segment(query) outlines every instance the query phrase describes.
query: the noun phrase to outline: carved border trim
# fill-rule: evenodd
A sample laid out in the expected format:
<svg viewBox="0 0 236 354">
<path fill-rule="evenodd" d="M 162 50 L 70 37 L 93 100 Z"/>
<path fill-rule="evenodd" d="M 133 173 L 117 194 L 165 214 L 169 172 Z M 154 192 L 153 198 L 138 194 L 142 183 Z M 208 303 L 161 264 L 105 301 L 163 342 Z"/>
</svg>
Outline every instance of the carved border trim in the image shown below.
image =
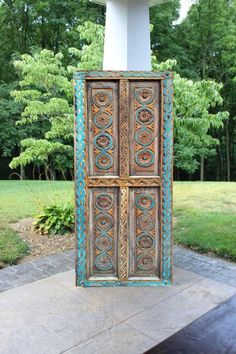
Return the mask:
<svg viewBox="0 0 236 354">
<path fill-rule="evenodd" d="M 75 179 L 76 207 L 77 209 L 75 213 L 76 226 L 77 244 L 77 266 L 76 270 L 77 276 L 77 285 L 83 285 L 86 278 L 86 208 L 86 194 L 85 171 L 85 123 L 84 100 L 84 76 L 81 75 L 80 79 L 75 81 L 74 88 L 75 112 Z"/>
<path fill-rule="evenodd" d="M 120 127 L 119 126 L 120 132 L 120 176 L 123 177 L 129 176 L 129 153 L 128 132 L 128 123 L 129 125 L 128 118 L 128 80 L 120 80 L 120 123 L 119 121 Z"/>
<path fill-rule="evenodd" d="M 163 143 L 163 156 L 162 179 L 162 205 L 163 203 L 162 212 L 162 278 L 166 280 L 167 282 L 171 282 L 172 278 L 172 238 L 173 228 L 172 224 L 173 210 L 172 190 L 173 168 L 173 79 L 165 79 L 163 84 L 164 104 L 164 120 Z"/>
<path fill-rule="evenodd" d="M 74 74 L 74 80 L 78 79 L 82 76 L 88 78 L 86 79 L 93 78 L 114 78 L 121 77 L 130 79 L 131 78 L 142 78 L 147 79 L 145 78 L 156 79 L 165 79 L 172 78 L 172 72 L 170 71 L 159 72 L 139 71 L 79 71 Z"/>
<path fill-rule="evenodd" d="M 120 222 L 120 230 L 119 251 L 119 280 L 123 281 L 128 279 L 128 206 L 129 192 L 128 188 L 121 188 L 120 191 Z"/>
<path fill-rule="evenodd" d="M 89 177 L 88 180 L 88 187 L 102 187 L 100 188 L 107 187 L 159 187 L 161 186 L 161 182 L 160 178 L 141 178 L 143 177 L 137 178 L 122 178 L 124 179 L 116 178 L 99 178 Z"/>
</svg>

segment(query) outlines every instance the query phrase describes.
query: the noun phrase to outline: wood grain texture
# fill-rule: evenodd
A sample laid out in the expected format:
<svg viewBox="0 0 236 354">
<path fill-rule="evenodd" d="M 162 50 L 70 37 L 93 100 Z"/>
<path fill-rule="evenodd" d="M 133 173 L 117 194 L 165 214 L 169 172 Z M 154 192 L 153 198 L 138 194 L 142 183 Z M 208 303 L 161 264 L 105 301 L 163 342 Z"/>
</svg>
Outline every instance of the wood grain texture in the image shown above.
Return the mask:
<svg viewBox="0 0 236 354">
<path fill-rule="evenodd" d="M 118 237 L 118 188 L 93 188 L 89 190 L 90 199 L 89 197 L 89 241 L 90 245 L 89 249 L 90 257 L 90 269 L 89 273 L 91 277 L 100 276 L 106 277 L 110 276 L 117 277 L 117 259 L 118 247 L 117 243 Z"/>
<path fill-rule="evenodd" d="M 161 185 L 161 181 L 160 177 L 148 178 L 135 177 L 135 178 L 130 177 L 126 178 L 97 178 L 91 177 L 89 178 L 88 179 L 88 186 L 91 187 L 146 187 L 144 186 L 149 187 L 151 186 L 156 187 L 160 187 Z"/>
<path fill-rule="evenodd" d="M 129 193 L 129 189 L 127 188 L 121 188 L 120 193 L 120 225 L 119 246 L 120 244 L 119 251 L 119 281 L 123 281 L 128 279 L 128 207 Z"/>
<path fill-rule="evenodd" d="M 98 82 L 90 82 L 88 86 L 88 98 L 87 100 L 88 104 L 89 130 L 89 167 L 90 175 L 100 176 L 105 175 L 113 176 L 118 174 L 118 163 L 119 151 L 117 142 L 118 138 L 118 84 L 113 82 Z"/>
<path fill-rule="evenodd" d="M 120 80 L 120 121 L 119 125 L 120 141 L 120 177 L 127 177 L 129 174 L 129 128 L 128 130 L 129 122 L 129 110 L 128 106 L 129 98 L 129 85 L 128 80 Z"/>
<path fill-rule="evenodd" d="M 78 210 L 85 220 L 82 233 L 81 224 L 77 221 L 78 251 L 77 284 L 87 286 L 156 286 L 170 284 L 172 276 L 172 187 L 173 141 L 172 74 L 168 72 L 153 73 L 145 72 L 94 72 L 76 73 L 76 85 L 75 105 L 76 111 L 76 177 L 76 190 L 82 192 L 75 194 Z M 80 161 L 80 142 L 85 149 L 84 161 Z M 83 121 L 85 131 L 81 133 L 79 123 Z M 83 109 L 78 108 L 82 101 L 81 96 L 85 102 Z"/>
<path fill-rule="evenodd" d="M 131 83 L 130 87 L 131 95 L 131 106 L 130 115 L 131 119 L 130 126 L 130 168 L 131 174 L 135 176 L 138 175 L 146 176 L 159 175 L 160 173 L 159 145 L 160 139 L 160 128 L 159 105 L 160 87 L 159 82 L 136 81 Z"/>
<path fill-rule="evenodd" d="M 129 257 L 130 261 L 129 268 L 129 276 L 131 280 L 134 277 L 160 277 L 160 264 L 159 260 L 160 250 L 160 231 L 159 222 L 160 218 L 159 209 L 159 196 L 160 188 L 151 188 L 130 188 L 130 201 L 129 205 L 130 213 L 129 243 L 130 247 Z"/>
</svg>

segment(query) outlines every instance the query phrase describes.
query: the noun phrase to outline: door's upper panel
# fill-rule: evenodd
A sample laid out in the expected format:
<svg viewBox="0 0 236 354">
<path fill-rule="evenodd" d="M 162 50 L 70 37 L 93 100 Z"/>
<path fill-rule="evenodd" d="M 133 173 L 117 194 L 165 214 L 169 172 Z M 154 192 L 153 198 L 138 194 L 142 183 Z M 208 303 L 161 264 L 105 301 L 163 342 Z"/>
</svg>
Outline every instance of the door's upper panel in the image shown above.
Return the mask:
<svg viewBox="0 0 236 354">
<path fill-rule="evenodd" d="M 118 82 L 109 82 L 93 81 L 88 83 L 88 90 L 87 105 L 89 121 L 89 176 L 117 176 L 118 174 L 118 105 L 119 104 L 118 97 Z"/>
<path fill-rule="evenodd" d="M 156 81 L 133 81 L 130 85 L 130 94 L 131 98 L 130 109 L 130 174 L 134 176 L 156 176 L 160 174 L 160 131 L 161 127 L 160 112 L 160 82 Z"/>
</svg>

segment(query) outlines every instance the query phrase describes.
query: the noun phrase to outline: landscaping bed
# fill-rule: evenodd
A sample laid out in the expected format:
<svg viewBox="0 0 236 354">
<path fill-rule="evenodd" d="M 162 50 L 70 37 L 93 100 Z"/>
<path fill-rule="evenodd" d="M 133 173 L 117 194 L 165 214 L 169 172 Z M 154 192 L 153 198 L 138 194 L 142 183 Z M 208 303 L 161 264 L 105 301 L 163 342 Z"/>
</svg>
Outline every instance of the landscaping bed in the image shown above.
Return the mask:
<svg viewBox="0 0 236 354">
<path fill-rule="evenodd" d="M 33 259 L 62 252 L 66 250 L 69 250 L 74 248 L 75 241 L 74 234 L 70 233 L 62 235 L 44 235 L 36 233 L 32 228 L 33 218 L 25 218 L 11 225 L 12 229 L 16 231 L 22 240 L 28 245 L 29 249 L 27 255 L 22 258 L 18 263 L 26 262 Z"/>
<path fill-rule="evenodd" d="M 31 229 L 32 216 L 41 210 L 43 206 L 56 205 L 64 205 L 69 202 L 73 206 L 73 182 L 53 181 L 0 181 L 0 268 L 8 265 L 27 261 L 33 258 L 56 253 L 74 248 L 74 234 L 56 235 L 39 235 Z M 174 229 L 174 243 L 190 248 L 199 252 L 236 261 L 236 183 L 212 182 L 174 182 L 174 212 L 175 216 Z"/>
</svg>

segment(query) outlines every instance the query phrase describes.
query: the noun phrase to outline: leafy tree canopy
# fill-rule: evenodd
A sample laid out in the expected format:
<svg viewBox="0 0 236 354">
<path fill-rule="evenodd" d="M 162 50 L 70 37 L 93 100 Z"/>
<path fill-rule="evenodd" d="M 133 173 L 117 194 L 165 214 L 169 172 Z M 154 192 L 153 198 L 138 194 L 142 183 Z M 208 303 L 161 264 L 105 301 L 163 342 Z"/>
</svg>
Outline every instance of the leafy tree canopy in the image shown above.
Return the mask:
<svg viewBox="0 0 236 354">
<path fill-rule="evenodd" d="M 16 101 L 26 105 L 19 123 L 24 124 L 30 124 L 34 122 L 46 121 L 50 124 L 43 140 L 38 141 L 33 138 L 21 141 L 24 151 L 19 157 L 13 159 L 11 167 L 16 167 L 21 164 L 35 163 L 49 165 L 58 170 L 62 168 L 61 158 L 66 154 L 71 162 L 70 169 L 72 165 L 72 155 L 73 115 L 70 73 L 77 69 L 100 69 L 103 49 L 104 28 L 98 24 L 87 22 L 78 28 L 80 37 L 85 43 L 81 49 L 71 48 L 69 52 L 71 56 L 71 65 L 66 68 L 63 64 L 63 57 L 62 53 L 55 54 L 47 50 L 43 50 L 32 55 L 24 55 L 15 64 L 21 78 L 20 83 L 20 90 L 13 91 L 13 95 Z M 215 146 L 218 142 L 210 133 L 210 128 L 218 128 L 222 125 L 222 121 L 228 117 L 228 112 L 211 112 L 212 107 L 222 104 L 222 98 L 219 92 L 222 85 L 210 80 L 204 80 L 195 82 L 182 78 L 176 72 L 174 77 L 175 95 L 175 163 L 177 167 L 191 173 L 197 169 L 200 155 L 205 157 L 214 152 Z M 172 69 L 176 64 L 172 59 L 158 65 L 155 55 L 153 55 L 153 70 L 160 70 Z"/>
</svg>

